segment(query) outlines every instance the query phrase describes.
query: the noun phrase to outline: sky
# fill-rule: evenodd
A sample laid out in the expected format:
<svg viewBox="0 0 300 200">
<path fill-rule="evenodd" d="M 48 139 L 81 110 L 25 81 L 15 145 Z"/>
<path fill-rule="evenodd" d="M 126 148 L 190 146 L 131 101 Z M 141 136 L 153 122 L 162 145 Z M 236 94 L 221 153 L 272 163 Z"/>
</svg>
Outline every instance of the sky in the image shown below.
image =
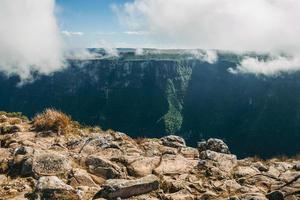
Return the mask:
<svg viewBox="0 0 300 200">
<path fill-rule="evenodd" d="M 237 53 L 242 53 L 248 51 L 262 52 L 271 54 L 269 60 L 260 60 L 255 57 L 246 57 L 230 69 L 229 73 L 239 74 L 250 73 L 257 75 L 277 76 L 282 73 L 300 71 L 300 0 L 180 0 L 0 0 L 0 70 L 9 76 L 17 74 L 23 79 L 31 80 L 33 72 L 47 75 L 67 67 L 66 60 L 70 51 L 76 50 L 79 58 L 87 58 L 91 57 L 85 49 L 95 47 L 104 48 L 116 55 L 114 49 L 121 47 L 146 48 L 158 48 L 203 49 L 209 51 L 210 57 L 217 58 L 212 52 L 216 50 L 225 50 Z"/>
<path fill-rule="evenodd" d="M 120 20 L 117 12 L 115 8 L 123 4 L 134 2 L 131 0 L 56 0 L 57 11 L 56 13 L 59 26 L 68 45 L 72 47 L 99 47 L 103 46 L 122 47 L 141 47 L 154 46 L 161 42 L 154 41 L 146 32 L 130 30 L 130 27 L 124 26 Z"/>
</svg>

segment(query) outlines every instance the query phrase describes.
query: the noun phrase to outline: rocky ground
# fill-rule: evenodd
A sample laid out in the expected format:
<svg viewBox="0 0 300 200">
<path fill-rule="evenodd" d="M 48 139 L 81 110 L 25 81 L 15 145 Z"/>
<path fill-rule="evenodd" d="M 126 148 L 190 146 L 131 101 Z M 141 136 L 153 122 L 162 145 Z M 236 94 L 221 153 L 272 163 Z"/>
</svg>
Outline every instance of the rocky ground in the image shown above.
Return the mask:
<svg viewBox="0 0 300 200">
<path fill-rule="evenodd" d="M 291 200 L 300 199 L 300 161 L 296 159 L 278 159 L 262 160 L 258 158 L 249 158 L 238 160 L 235 155 L 231 154 L 228 147 L 223 141 L 215 139 L 199 142 L 198 149 L 186 146 L 182 138 L 170 135 L 159 139 L 133 139 L 123 133 L 112 131 L 102 131 L 96 128 L 73 127 L 72 131 L 62 133 L 60 128 L 37 129 L 36 124 L 22 117 L 1 113 L 0 119 L 0 199 L 57 199 L 61 200 L 92 199 L 99 199 L 164 200 L 222 199 L 235 200 L 280 200 L 284 199 Z"/>
</svg>

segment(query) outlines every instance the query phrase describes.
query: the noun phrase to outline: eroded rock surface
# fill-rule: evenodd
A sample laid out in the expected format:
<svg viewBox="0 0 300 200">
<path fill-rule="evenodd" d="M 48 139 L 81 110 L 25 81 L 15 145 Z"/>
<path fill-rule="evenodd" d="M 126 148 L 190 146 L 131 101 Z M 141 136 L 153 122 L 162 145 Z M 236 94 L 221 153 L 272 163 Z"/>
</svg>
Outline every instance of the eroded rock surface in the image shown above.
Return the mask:
<svg viewBox="0 0 300 200">
<path fill-rule="evenodd" d="M 0 199 L 81 199 L 85 200 L 96 199 L 164 200 L 194 200 L 203 199 L 216 200 L 220 199 L 235 200 L 295 200 L 300 199 L 300 174 L 299 159 L 275 159 L 265 160 L 254 158 L 237 159 L 230 151 L 228 146 L 221 140 L 215 139 L 199 142 L 198 149 L 186 146 L 184 139 L 173 135 L 164 137 L 160 139 L 133 139 L 123 133 L 111 131 L 101 131 L 100 129 L 80 128 L 76 131 L 61 135 L 51 131 L 36 132 L 28 120 L 0 115 L 1 134 L 0 141 Z"/>
<path fill-rule="evenodd" d="M 94 199 L 99 198 L 115 199 L 116 198 L 129 198 L 133 196 L 137 196 L 142 194 L 146 194 L 153 191 L 157 190 L 159 187 L 159 178 L 153 175 L 149 175 L 142 178 L 133 180 L 119 179 L 113 179 L 107 180 L 105 184 L 103 185 L 101 190 L 95 195 Z"/>
</svg>

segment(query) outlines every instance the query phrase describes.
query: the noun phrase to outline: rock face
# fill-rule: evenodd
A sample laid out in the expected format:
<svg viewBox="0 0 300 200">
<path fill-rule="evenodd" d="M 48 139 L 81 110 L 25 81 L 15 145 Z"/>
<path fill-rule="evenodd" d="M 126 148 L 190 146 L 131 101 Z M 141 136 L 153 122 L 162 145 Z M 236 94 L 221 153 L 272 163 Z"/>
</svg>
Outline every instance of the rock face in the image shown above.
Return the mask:
<svg viewBox="0 0 300 200">
<path fill-rule="evenodd" d="M 113 179 L 109 180 L 103 185 L 101 190 L 95 195 L 94 199 L 96 198 L 100 198 L 115 199 L 119 197 L 120 198 L 130 198 L 130 197 L 148 193 L 158 189 L 159 187 L 159 180 L 156 176 L 152 175 L 149 175 L 142 178 L 134 180 L 117 179 Z"/>
<path fill-rule="evenodd" d="M 33 131 L 32 123 L 23 119 L 16 120 L 6 115 L 0 115 L 0 126 L 6 126 L 11 120 L 15 126 L 20 126 L 20 131 L 2 134 L 0 138 L 0 199 L 19 199 L 64 200 L 117 199 L 140 200 L 217 200 L 221 199 L 230 200 L 295 200 L 300 198 L 300 182 L 299 159 L 277 159 L 263 160 L 256 158 L 246 158 L 239 160 L 235 155 L 231 154 L 229 148 L 221 139 L 211 139 L 199 143 L 198 149 L 186 146 L 184 140 L 180 137 L 172 135 L 157 139 L 133 139 L 123 133 L 108 130 L 104 131 L 94 128 L 78 128 L 65 135 L 49 134 L 44 134 Z"/>
<path fill-rule="evenodd" d="M 127 133 L 134 137 L 144 136 L 151 137 L 160 137 L 174 133 L 185 136 L 187 144 L 192 145 L 204 138 L 216 137 L 225 139 L 229 142 L 232 149 L 241 156 L 258 155 L 265 157 L 270 157 L 282 154 L 293 155 L 300 151 L 298 143 L 300 139 L 299 128 L 297 119 L 300 114 L 300 109 L 295 109 L 299 104 L 300 93 L 290 92 L 300 90 L 298 82 L 300 75 L 299 71 L 276 77 L 268 76 L 262 78 L 253 74 L 244 75 L 229 73 L 228 70 L 239 65 L 240 60 L 248 56 L 262 58 L 267 55 L 244 55 L 222 52 L 218 52 L 218 63 L 208 63 L 186 52 L 164 52 L 160 50 L 161 54 L 156 53 L 140 55 L 134 55 L 134 52 L 122 53 L 128 50 L 121 50 L 119 57 L 88 60 L 69 60 L 70 67 L 47 76 L 42 76 L 34 82 L 23 87 L 15 87 L 19 81 L 18 77 L 8 77 L 0 71 L 0 109 L 22 111 L 31 117 L 42 109 L 49 107 L 57 108 L 71 115 L 77 120 L 90 125 L 100 125 L 105 129 L 119 130 Z M 272 117 L 276 113 L 276 124 Z M 205 55 L 205 51 L 199 53 Z M 44 97 L 47 90 L 47 98 Z M 34 90 L 34 101 L 32 94 Z"/>
</svg>

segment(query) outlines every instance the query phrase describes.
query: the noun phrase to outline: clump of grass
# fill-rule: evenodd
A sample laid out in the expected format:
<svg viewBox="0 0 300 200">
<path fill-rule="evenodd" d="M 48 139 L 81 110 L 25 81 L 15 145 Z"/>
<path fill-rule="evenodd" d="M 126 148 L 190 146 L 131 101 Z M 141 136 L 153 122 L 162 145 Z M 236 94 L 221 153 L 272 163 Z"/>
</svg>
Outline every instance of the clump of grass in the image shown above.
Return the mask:
<svg viewBox="0 0 300 200">
<path fill-rule="evenodd" d="M 36 131 L 48 131 L 50 130 L 54 132 L 58 133 L 58 135 L 71 133 L 75 131 L 74 130 L 78 125 L 78 123 L 73 122 L 70 116 L 67 115 L 61 112 L 54 109 L 46 109 L 45 111 L 41 113 L 36 115 L 33 119 L 33 125 Z"/>
<path fill-rule="evenodd" d="M 14 118 L 12 117 L 18 118 L 24 121 L 28 121 L 28 118 L 20 112 L 10 112 L 0 111 L 0 115 L 5 115 L 7 117 Z"/>
</svg>

